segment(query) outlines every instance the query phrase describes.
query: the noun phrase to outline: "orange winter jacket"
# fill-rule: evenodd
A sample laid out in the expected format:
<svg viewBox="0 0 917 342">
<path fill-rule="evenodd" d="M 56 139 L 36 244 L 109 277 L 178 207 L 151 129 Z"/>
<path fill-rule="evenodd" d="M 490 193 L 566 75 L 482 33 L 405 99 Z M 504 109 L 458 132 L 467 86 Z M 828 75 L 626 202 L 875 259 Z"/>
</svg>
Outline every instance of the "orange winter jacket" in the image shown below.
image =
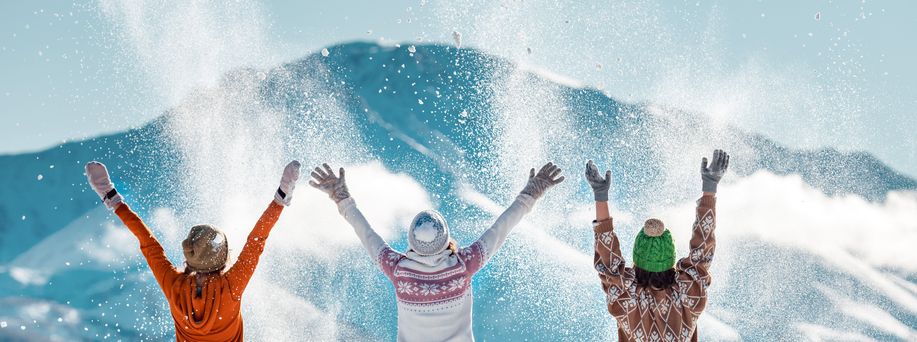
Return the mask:
<svg viewBox="0 0 917 342">
<path fill-rule="evenodd" d="M 208 277 L 203 283 L 198 297 L 195 277 L 176 269 L 168 259 L 161 245 L 141 219 L 124 202 L 116 208 L 115 212 L 123 222 L 139 240 L 141 250 L 149 265 L 155 278 L 168 300 L 176 331 L 176 341 L 243 341 L 243 322 L 240 310 L 242 295 L 256 267 L 268 236 L 284 207 L 272 201 L 252 230 L 235 264 L 229 269 L 219 274 Z"/>
</svg>

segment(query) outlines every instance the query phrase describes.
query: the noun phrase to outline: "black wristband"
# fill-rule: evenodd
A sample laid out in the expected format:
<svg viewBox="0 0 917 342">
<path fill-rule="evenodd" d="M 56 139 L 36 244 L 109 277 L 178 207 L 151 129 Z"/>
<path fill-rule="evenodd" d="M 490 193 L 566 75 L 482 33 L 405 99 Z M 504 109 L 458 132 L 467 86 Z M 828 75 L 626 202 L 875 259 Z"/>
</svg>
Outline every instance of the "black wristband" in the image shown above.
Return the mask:
<svg viewBox="0 0 917 342">
<path fill-rule="evenodd" d="M 117 190 L 113 188 L 113 189 L 106 193 L 104 197 L 105 200 L 108 200 L 112 198 L 116 195 L 118 194 Z"/>
</svg>

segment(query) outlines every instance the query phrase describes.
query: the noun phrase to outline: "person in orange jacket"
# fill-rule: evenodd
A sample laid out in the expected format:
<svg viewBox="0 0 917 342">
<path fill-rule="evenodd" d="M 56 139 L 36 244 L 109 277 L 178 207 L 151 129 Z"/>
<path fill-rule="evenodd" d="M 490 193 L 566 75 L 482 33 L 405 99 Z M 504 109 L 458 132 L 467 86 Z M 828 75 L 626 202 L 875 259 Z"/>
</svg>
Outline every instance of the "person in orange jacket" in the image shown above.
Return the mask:
<svg viewBox="0 0 917 342">
<path fill-rule="evenodd" d="M 285 167 L 278 190 L 251 232 L 236 262 L 227 270 L 228 249 L 227 240 L 223 232 L 213 226 L 205 224 L 192 227 L 187 237 L 182 243 L 186 266 L 180 271 L 168 260 L 163 248 L 150 230 L 139 217 L 124 201 L 111 182 L 105 164 L 93 161 L 86 164 L 86 175 L 91 186 L 109 209 L 113 210 L 139 241 L 141 250 L 158 284 L 163 291 L 168 302 L 175 327 L 176 341 L 243 341 L 243 321 L 240 308 L 242 295 L 255 270 L 269 233 L 279 217 L 284 207 L 290 204 L 295 184 L 299 177 L 300 165 L 299 161 L 292 161 Z"/>
<path fill-rule="evenodd" d="M 708 271 L 714 255 L 716 218 L 715 205 L 716 186 L 728 168 L 729 155 L 721 150 L 715 150 L 710 165 L 705 157 L 701 161 L 702 195 L 697 202 L 696 214 L 690 246 L 690 255 L 676 262 L 675 248 L 671 234 L 660 219 L 647 219 L 643 228 L 637 235 L 633 250 L 634 267 L 626 267 L 608 208 L 608 193 L 611 181 L 611 171 L 606 171 L 604 179 L 599 173 L 591 159 L 586 166 L 586 178 L 594 192 L 596 204 L 596 219 L 593 224 L 595 243 L 594 267 L 598 273 L 606 298 L 607 309 L 617 321 L 619 341 L 698 341 L 696 324 L 707 303 L 707 290 L 711 282 L 711 277 Z"/>
</svg>

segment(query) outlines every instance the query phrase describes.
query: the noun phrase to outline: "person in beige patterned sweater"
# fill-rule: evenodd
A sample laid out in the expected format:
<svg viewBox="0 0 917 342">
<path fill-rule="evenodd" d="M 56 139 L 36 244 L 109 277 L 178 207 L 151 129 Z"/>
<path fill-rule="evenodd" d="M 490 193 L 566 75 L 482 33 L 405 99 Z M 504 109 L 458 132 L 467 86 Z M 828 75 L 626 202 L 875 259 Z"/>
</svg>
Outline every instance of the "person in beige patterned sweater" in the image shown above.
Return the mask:
<svg viewBox="0 0 917 342">
<path fill-rule="evenodd" d="M 586 178 L 594 192 L 596 203 L 596 220 L 594 224 L 595 248 L 594 265 L 606 296 L 607 309 L 617 320 L 619 341 L 698 341 L 696 321 L 707 305 L 707 291 L 712 279 L 708 272 L 715 248 L 715 237 L 714 233 L 716 220 L 715 203 L 716 186 L 727 170 L 729 155 L 720 150 L 715 150 L 709 167 L 705 157 L 701 161 L 702 197 L 697 201 L 696 218 L 690 243 L 690 255 L 675 262 L 675 247 L 670 233 L 659 219 L 648 219 L 635 241 L 633 255 L 634 267 L 626 267 L 608 208 L 608 191 L 610 187 L 610 171 L 606 171 L 605 177 L 600 176 L 594 162 L 588 161 L 586 168 Z"/>
</svg>

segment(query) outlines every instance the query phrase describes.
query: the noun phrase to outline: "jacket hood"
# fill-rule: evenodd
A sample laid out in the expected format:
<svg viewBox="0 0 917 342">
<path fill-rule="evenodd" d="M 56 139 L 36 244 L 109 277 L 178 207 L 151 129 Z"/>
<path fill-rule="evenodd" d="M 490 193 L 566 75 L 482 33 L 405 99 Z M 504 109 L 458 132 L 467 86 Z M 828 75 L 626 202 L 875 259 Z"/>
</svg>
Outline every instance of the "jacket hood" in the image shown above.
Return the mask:
<svg viewBox="0 0 917 342">
<path fill-rule="evenodd" d="M 439 212 L 432 210 L 426 210 L 417 214 L 412 221 L 408 231 L 408 242 L 410 247 L 416 254 L 424 256 L 433 256 L 438 254 L 445 250 L 448 245 L 450 238 L 449 228 L 444 218 Z"/>
</svg>

